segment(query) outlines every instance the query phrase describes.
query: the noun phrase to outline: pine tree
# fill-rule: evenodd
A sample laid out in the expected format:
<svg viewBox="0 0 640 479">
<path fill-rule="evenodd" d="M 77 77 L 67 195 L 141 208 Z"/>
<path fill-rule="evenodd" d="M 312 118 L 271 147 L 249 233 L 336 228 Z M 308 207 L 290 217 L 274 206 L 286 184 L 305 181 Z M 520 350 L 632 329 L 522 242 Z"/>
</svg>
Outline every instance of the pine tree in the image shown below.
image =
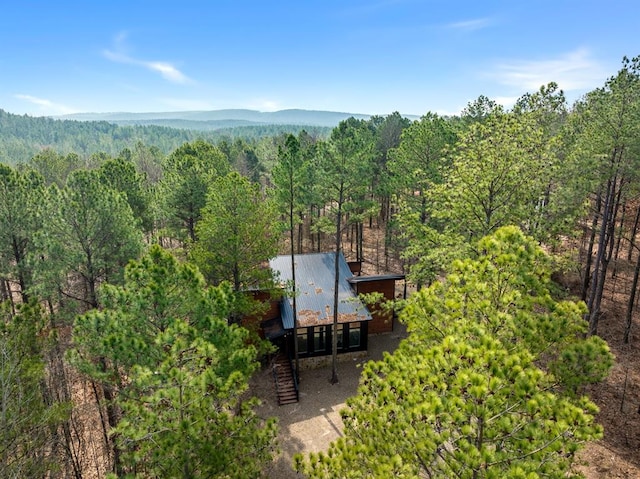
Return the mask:
<svg viewBox="0 0 640 479">
<path fill-rule="evenodd" d="M 77 317 L 74 329 L 74 349 L 69 356 L 75 366 L 102 387 L 105 397 L 114 462 L 113 471 L 119 474 L 130 473 L 140 477 L 224 477 L 224 471 L 236 471 L 239 477 L 256 477 L 263 463 L 271 458 L 276 430 L 273 420 L 262 421 L 254 412 L 255 400 L 245 397 L 249 378 L 258 366 L 256 348 L 248 344 L 248 330 L 227 323 L 227 318 L 233 309 L 234 296 L 228 283 L 207 288 L 203 277 L 193 265 L 179 263 L 170 253 L 155 245 L 142 258 L 127 265 L 124 286 L 105 285 L 101 290 L 102 308 Z"/>
<path fill-rule="evenodd" d="M 584 383 L 601 380 L 611 367 L 612 358 L 605 342 L 592 338 L 585 339 L 584 304 L 553 300 L 550 293 L 548 259 L 536 243 L 514 227 L 504 227 L 479 242 L 475 249 L 481 252 L 477 258 L 455 261 L 450 274 L 443 280 L 414 294 L 403 309 L 401 319 L 406 322 L 410 334 L 393 354 L 385 354 L 382 361 L 368 363 L 364 370 L 357 395 L 349 400 L 342 414 L 345 424 L 344 437 L 332 444 L 327 452 L 296 458 L 296 468 L 312 477 L 448 477 L 475 478 L 506 477 L 567 477 L 575 453 L 585 441 L 601 438 L 602 428 L 594 422 L 595 404 L 575 394 Z M 539 368 L 537 361 L 546 363 L 556 376 Z"/>
</svg>

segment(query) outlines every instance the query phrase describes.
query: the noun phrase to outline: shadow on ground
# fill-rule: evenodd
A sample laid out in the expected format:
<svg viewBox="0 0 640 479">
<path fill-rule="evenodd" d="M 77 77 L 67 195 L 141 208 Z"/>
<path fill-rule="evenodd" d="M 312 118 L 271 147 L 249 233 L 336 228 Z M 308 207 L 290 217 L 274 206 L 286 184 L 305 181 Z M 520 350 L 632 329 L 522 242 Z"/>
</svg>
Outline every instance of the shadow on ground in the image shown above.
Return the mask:
<svg viewBox="0 0 640 479">
<path fill-rule="evenodd" d="M 393 352 L 402 338 L 406 337 L 406 327 L 396 322 L 394 332 L 375 335 L 369 337 L 367 357 L 338 363 L 337 367 L 339 382 L 335 385 L 330 384 L 331 366 L 311 370 L 301 371 L 300 382 L 300 402 L 278 407 L 272 375 L 270 368 L 262 369 L 253 379 L 252 386 L 253 394 L 261 399 L 262 403 L 257 413 L 263 417 L 278 417 L 279 433 L 278 437 L 280 453 L 265 471 L 265 477 L 281 479 L 296 478 L 300 477 L 292 468 L 293 456 L 298 453 L 325 451 L 331 442 L 341 436 L 343 424 L 339 413 L 348 398 L 356 393 L 362 369 L 367 360 L 380 360 L 384 351 Z"/>
</svg>

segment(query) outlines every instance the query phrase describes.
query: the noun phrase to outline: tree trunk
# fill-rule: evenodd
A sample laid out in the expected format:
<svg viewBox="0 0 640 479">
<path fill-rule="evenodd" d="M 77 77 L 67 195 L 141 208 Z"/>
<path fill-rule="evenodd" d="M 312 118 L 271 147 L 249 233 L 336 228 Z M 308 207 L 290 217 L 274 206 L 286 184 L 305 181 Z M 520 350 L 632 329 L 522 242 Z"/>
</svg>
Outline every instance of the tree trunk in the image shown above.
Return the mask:
<svg viewBox="0 0 640 479">
<path fill-rule="evenodd" d="M 192 216 L 187 219 L 187 228 L 189 237 L 192 243 L 195 243 L 196 241 L 195 224 L 195 220 Z"/>
<path fill-rule="evenodd" d="M 624 180 L 623 178 L 619 184 L 613 213 L 609 223 L 609 229 L 608 233 L 609 239 L 609 243 L 607 255 L 607 263 L 610 264 L 612 257 L 614 260 L 614 265 L 612 275 L 613 283 L 611 287 L 611 298 L 613 301 L 617 286 L 617 259 L 620 240 L 623 236 L 622 231 L 624 220 L 624 208 L 625 206 L 621 199 Z M 617 227 L 618 235 L 616 239 L 616 224 L 618 223 L 617 219 L 621 202 L 622 204 L 622 217 L 620 220 L 620 225 L 618 229 Z"/>
<path fill-rule="evenodd" d="M 4 302 L 5 301 L 9 298 L 9 295 L 7 285 L 7 280 L 3 278 L 0 278 L 0 301 Z"/>
<path fill-rule="evenodd" d="M 292 297 L 293 319 L 293 326 L 294 324 L 293 332 L 295 371 L 294 371 L 297 381 L 299 381 L 299 360 L 298 337 L 297 312 L 297 305 L 296 300 L 297 292 L 296 283 L 294 245 L 294 230 L 295 226 L 294 222 L 293 185 L 292 179 L 291 181 L 289 217 L 290 227 L 290 252 L 291 260 L 292 282 Z"/>
<path fill-rule="evenodd" d="M 635 245 L 635 240 L 640 220 L 640 203 L 639 203 L 634 220 L 633 226 L 629 236 L 629 247 L 627 256 L 627 260 L 630 261 L 632 260 L 632 255 Z"/>
<path fill-rule="evenodd" d="M 9 280 L 4 278 L 0 278 L 0 294 L 3 302 L 4 301 L 8 300 L 11 307 L 11 314 L 14 315 L 16 314 L 16 308 L 11 289 L 11 285 Z"/>
<path fill-rule="evenodd" d="M 364 263 L 364 246 L 363 248 L 364 241 L 363 236 L 364 238 L 364 226 L 363 222 L 359 222 L 358 225 L 359 232 L 358 237 L 358 261 L 362 263 L 363 261 Z"/>
<path fill-rule="evenodd" d="M 318 229 L 317 236 L 317 252 L 321 252 L 321 234 L 320 229 Z M 317 217 L 319 221 L 321 217 L 321 210 L 319 207 L 317 211 Z"/>
<path fill-rule="evenodd" d="M 313 233 L 313 229 L 314 207 L 310 205 L 309 222 L 309 232 L 311 247 L 311 252 L 315 251 L 315 237 Z"/>
<path fill-rule="evenodd" d="M 119 416 L 115 402 L 115 392 L 113 387 L 107 384 L 103 384 L 102 388 L 106 404 L 107 418 L 109 425 L 111 431 L 118 425 Z M 113 471 L 118 477 L 122 477 L 123 471 L 120 456 L 120 451 L 116 443 L 116 438 L 111 436 L 111 444 L 108 444 L 111 448 L 113 455 Z M 102 372 L 107 372 L 107 366 L 104 358 L 100 358 L 99 363 Z"/>
<path fill-rule="evenodd" d="M 390 199 L 389 195 L 384 195 L 381 199 L 380 217 L 382 222 L 384 223 L 388 222 L 390 215 Z"/>
<path fill-rule="evenodd" d="M 336 222 L 336 234 L 334 270 L 335 277 L 334 280 L 334 294 L 333 317 L 332 340 L 332 371 L 331 384 L 335 384 L 339 382 L 337 372 L 337 336 L 339 293 L 339 257 L 341 249 L 341 235 L 342 207 L 344 192 L 344 184 L 341 180 L 339 191 L 338 208 Z"/>
<path fill-rule="evenodd" d="M 297 248 L 298 254 L 302 254 L 303 252 L 303 247 L 304 225 L 304 217 L 301 212 L 300 214 L 298 227 Z"/>
<path fill-rule="evenodd" d="M 613 257 L 614 249 L 616 242 L 616 227 L 618 215 L 622 201 L 622 194 L 624 183 L 624 179 L 621 179 L 618 185 L 613 184 L 617 189 L 616 198 L 612 209 L 612 213 L 609 222 L 609 228 L 608 233 L 609 243 L 607 253 L 607 260 L 610 261 Z M 623 218 L 620 225 L 622 227 Z M 621 231 L 619 230 L 621 235 Z"/>
<path fill-rule="evenodd" d="M 611 222 L 614 221 L 614 202 L 616 195 L 617 178 L 615 176 L 607 182 L 607 189 L 598 245 L 598 250 L 592 278 L 593 282 L 588 304 L 589 308 L 589 335 L 596 335 L 600 313 L 600 309 L 604 288 L 609 260 L 609 256 L 608 252 L 611 239 Z"/>
<path fill-rule="evenodd" d="M 18 239 L 13 235 L 12 240 L 13 255 L 16 263 L 18 281 L 20 288 L 20 292 L 22 300 L 25 304 L 29 302 L 29 297 L 27 292 L 28 286 L 27 281 L 25 275 L 25 270 L 24 266 L 25 259 L 23 255 L 24 249 L 19 246 Z"/>
<path fill-rule="evenodd" d="M 626 202 L 622 204 L 622 211 L 620 221 L 618 228 L 618 232 L 617 237 L 615 241 L 615 247 L 613 253 L 614 267 L 611 275 L 615 278 L 617 275 L 619 256 L 621 245 L 621 241 L 623 237 L 624 225 L 626 217 Z"/>
<path fill-rule="evenodd" d="M 627 304 L 626 319 L 625 329 L 623 339 L 624 343 L 627 344 L 629 343 L 630 332 L 632 324 L 633 312 L 637 290 L 638 283 L 640 276 L 640 254 L 639 254 L 636 262 L 629 300 Z"/>
<path fill-rule="evenodd" d="M 350 247 L 349 252 L 353 252 L 354 245 L 354 241 L 356 241 L 356 249 L 357 251 L 357 225 L 352 223 L 351 228 L 347 228 L 347 237 L 346 239 L 350 241 Z M 346 219 L 347 221 L 348 224 L 348 215 Z M 356 251 L 356 256 L 357 256 L 357 252 Z"/>
<path fill-rule="evenodd" d="M 589 290 L 591 278 L 591 268 L 593 260 L 593 252 L 595 244 L 596 232 L 598 224 L 598 219 L 601 213 L 602 201 L 601 191 L 597 193 L 595 209 L 591 226 L 591 233 L 589 239 L 588 247 L 586 251 L 585 266 L 581 295 L 581 301 L 587 301 L 587 294 Z"/>
</svg>

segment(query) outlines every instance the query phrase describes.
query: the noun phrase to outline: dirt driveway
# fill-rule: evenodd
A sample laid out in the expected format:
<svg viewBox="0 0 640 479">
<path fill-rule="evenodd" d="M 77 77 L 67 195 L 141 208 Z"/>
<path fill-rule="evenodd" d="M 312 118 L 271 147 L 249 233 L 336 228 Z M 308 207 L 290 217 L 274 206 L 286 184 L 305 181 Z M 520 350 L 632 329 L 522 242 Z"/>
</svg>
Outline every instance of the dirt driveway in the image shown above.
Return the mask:
<svg viewBox="0 0 640 479">
<path fill-rule="evenodd" d="M 266 477 L 276 479 L 301 478 L 292 468 L 292 458 L 297 453 L 324 451 L 332 441 L 340 437 L 343 425 L 339 412 L 345 405 L 346 399 L 356 393 L 362 366 L 369 360 L 380 360 L 384 351 L 392 352 L 406 333 L 405 326 L 396 322 L 394 332 L 370 336 L 368 343 L 368 355 L 364 358 L 338 363 L 339 384 L 330 385 L 331 371 L 330 367 L 301 371 L 300 386 L 300 402 L 278 407 L 271 370 L 267 368 L 257 373 L 252 382 L 252 390 L 263 402 L 257 412 L 263 417 L 277 417 L 279 421 L 279 434 L 278 439 L 281 452 L 266 470 Z"/>
</svg>

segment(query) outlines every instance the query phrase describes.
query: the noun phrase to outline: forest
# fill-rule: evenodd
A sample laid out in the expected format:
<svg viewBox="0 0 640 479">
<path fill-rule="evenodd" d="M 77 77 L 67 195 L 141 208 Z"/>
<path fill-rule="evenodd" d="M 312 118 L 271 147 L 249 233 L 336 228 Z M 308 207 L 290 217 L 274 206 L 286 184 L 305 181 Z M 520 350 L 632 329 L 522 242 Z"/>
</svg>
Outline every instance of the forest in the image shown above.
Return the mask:
<svg viewBox="0 0 640 479">
<path fill-rule="evenodd" d="M 598 406 L 586 393 L 606 378 L 617 360 L 603 336 L 616 320 L 622 345 L 637 342 L 637 297 L 640 274 L 640 57 L 625 59 L 615 75 L 570 106 L 555 82 L 524 95 L 508 110 L 481 94 L 457 116 L 445 117 L 429 112 L 414 121 L 397 113 L 365 119 L 347 118 L 326 133 L 298 127 L 253 137 L 211 137 L 187 130 L 23 118 L 0 111 L 0 399 L 0 478 L 34 477 L 65 478 L 113 477 L 258 478 L 277 452 L 277 420 L 258 416 L 248 382 L 273 348 L 239 323 L 245 315 L 259 315 L 264 306 L 246 293 L 277 284 L 264 262 L 276 255 L 323 251 L 342 252 L 351 260 L 373 263 L 378 270 L 405 273 L 416 292 L 396 305 L 410 335 L 395 352 L 365 366 L 358 391 L 343 410 L 344 435 L 325 452 L 297 456 L 293 467 L 310 478 L 365 477 L 555 478 L 580 477 L 574 466 L 578 451 L 609 433 L 597 420 Z M 638 390 L 640 377 L 630 373 L 620 394 Z M 606 291 L 614 291 L 618 316 L 608 316 Z"/>
<path fill-rule="evenodd" d="M 201 139 L 211 142 L 232 141 L 236 139 L 255 140 L 303 130 L 318 136 L 327 136 L 331 128 L 313 123 L 308 125 L 297 123 L 288 124 L 280 123 L 262 123 L 254 121 L 228 120 L 209 120 L 197 118 L 144 118 L 130 119 L 124 115 L 115 120 L 111 120 L 112 115 L 96 115 L 91 118 L 108 118 L 108 120 L 99 120 L 79 121 L 85 117 L 81 115 L 72 115 L 68 118 L 31 117 L 12 114 L 0 109 L 0 162 L 10 165 L 27 162 L 30 158 L 45 149 L 51 149 L 60 154 L 74 153 L 86 159 L 92 155 L 103 153 L 115 157 L 124 149 L 133 149 L 137 143 L 156 148 L 165 155 L 184 143 Z"/>
</svg>

